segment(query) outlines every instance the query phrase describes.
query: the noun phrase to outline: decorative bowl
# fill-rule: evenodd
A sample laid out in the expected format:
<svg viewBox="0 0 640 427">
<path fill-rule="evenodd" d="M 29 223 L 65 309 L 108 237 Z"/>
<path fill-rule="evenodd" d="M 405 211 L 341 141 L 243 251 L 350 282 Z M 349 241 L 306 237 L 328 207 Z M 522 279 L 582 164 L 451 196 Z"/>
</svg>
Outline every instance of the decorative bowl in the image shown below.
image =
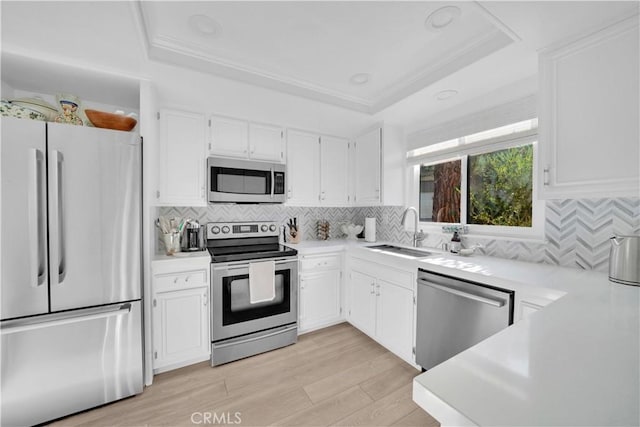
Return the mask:
<svg viewBox="0 0 640 427">
<path fill-rule="evenodd" d="M 60 111 L 54 106 L 45 101 L 41 97 L 35 96 L 31 98 L 23 98 L 10 100 L 11 104 L 17 105 L 28 108 L 31 110 L 42 113 L 46 118 L 47 121 L 52 121 L 59 115 Z"/>
<path fill-rule="evenodd" d="M 347 234 L 347 239 L 352 240 L 356 240 L 357 238 L 356 236 L 360 233 L 361 233 L 364 227 L 361 225 L 356 225 L 352 223 L 347 223 L 349 224 L 342 224 L 341 229 L 343 233 Z"/>
<path fill-rule="evenodd" d="M 0 104 L 0 115 L 8 117 L 46 121 L 47 119 L 45 115 L 40 112 L 27 108 L 23 106 L 13 104 L 10 102 L 2 100 Z"/>
<path fill-rule="evenodd" d="M 84 110 L 84 111 L 88 119 L 95 127 L 123 131 L 130 131 L 137 125 L 137 119 L 119 114 L 105 112 L 89 109 Z"/>
</svg>

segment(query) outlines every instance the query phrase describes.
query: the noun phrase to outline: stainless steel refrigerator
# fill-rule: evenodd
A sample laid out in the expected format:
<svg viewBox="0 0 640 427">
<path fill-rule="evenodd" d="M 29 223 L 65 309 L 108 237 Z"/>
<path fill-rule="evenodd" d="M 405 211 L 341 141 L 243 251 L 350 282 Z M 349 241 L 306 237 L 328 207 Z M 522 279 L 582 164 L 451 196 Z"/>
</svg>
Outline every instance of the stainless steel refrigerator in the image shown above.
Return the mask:
<svg viewBox="0 0 640 427">
<path fill-rule="evenodd" d="M 141 392 L 143 388 L 141 273 L 141 152 L 139 136 L 133 133 L 2 117 L 0 146 L 1 166 L 1 243 L 0 251 L 1 412 L 0 425 L 30 425 L 44 422 Z"/>
</svg>

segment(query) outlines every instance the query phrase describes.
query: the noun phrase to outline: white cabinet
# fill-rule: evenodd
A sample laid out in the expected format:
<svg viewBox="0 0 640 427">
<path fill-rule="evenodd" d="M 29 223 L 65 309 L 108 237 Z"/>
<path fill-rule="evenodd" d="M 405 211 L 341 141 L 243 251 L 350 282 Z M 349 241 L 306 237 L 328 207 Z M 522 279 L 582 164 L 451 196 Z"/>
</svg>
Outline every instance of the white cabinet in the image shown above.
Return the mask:
<svg viewBox="0 0 640 427">
<path fill-rule="evenodd" d="M 541 195 L 545 198 L 607 197 L 637 196 L 639 191 L 640 169 L 637 164 L 640 154 L 640 136 L 638 122 L 640 97 L 639 36 L 637 15 L 619 23 L 563 45 L 550 48 L 540 54 L 540 93 L 539 124 L 541 153 L 539 166 Z"/>
<path fill-rule="evenodd" d="M 369 336 L 375 336 L 376 324 L 376 278 L 365 273 L 354 269 L 355 270 L 351 270 L 348 288 L 349 298 L 349 304 L 348 321 Z"/>
<path fill-rule="evenodd" d="M 321 255 L 301 255 L 300 260 L 299 324 L 299 331 L 303 333 L 342 321 L 341 298 L 341 254 L 323 254 Z"/>
<path fill-rule="evenodd" d="M 243 120 L 219 116 L 210 116 L 210 154 L 230 157 L 279 162 L 284 162 L 283 148 L 284 132 L 283 128 L 278 126 L 248 122 Z"/>
<path fill-rule="evenodd" d="M 281 127 L 270 125 L 251 123 L 249 125 L 249 156 L 251 159 L 278 162 L 284 161 L 284 141 L 284 131 Z"/>
<path fill-rule="evenodd" d="M 415 321 L 414 274 L 407 271 L 397 269 L 393 267 L 374 263 L 352 257 L 351 262 L 348 289 L 349 300 L 348 321 L 359 329 L 376 340 L 382 345 L 409 363 L 414 363 Z"/>
<path fill-rule="evenodd" d="M 246 121 L 230 118 L 218 116 L 210 116 L 210 153 L 216 155 L 245 158 L 248 157 L 249 137 L 249 127 Z"/>
<path fill-rule="evenodd" d="M 320 165 L 319 160 L 320 154 L 320 148 L 319 137 L 315 134 L 299 131 L 289 130 L 287 134 L 287 203 L 292 205 L 315 206 L 319 204 Z"/>
<path fill-rule="evenodd" d="M 354 143 L 354 200 L 356 204 L 361 206 L 378 205 L 382 203 L 381 184 L 381 164 L 382 134 L 381 129 L 376 129 L 357 138 Z"/>
<path fill-rule="evenodd" d="M 377 282 L 377 324 L 376 333 L 379 340 L 385 347 L 405 360 L 413 361 L 413 317 L 414 295 L 413 291 L 399 285 L 379 279 Z"/>
<path fill-rule="evenodd" d="M 287 150 L 288 192 L 287 203 L 291 205 L 314 206 L 346 206 L 350 204 L 349 183 L 349 150 L 350 144 L 346 139 L 320 135 L 301 131 L 289 130 L 287 136 Z"/>
<path fill-rule="evenodd" d="M 196 259 L 153 261 L 152 266 L 153 274 L 152 287 L 153 371 L 158 373 L 209 359 L 211 342 L 209 328 L 210 311 L 209 290 L 209 261 L 208 256 Z"/>
<path fill-rule="evenodd" d="M 320 204 L 328 206 L 347 206 L 350 202 L 350 198 L 348 181 L 349 175 L 349 143 L 346 139 L 324 136 L 320 136 L 320 177 L 321 181 L 320 186 Z"/>
<path fill-rule="evenodd" d="M 205 191 L 206 151 L 206 127 L 204 115 L 175 110 L 163 109 L 159 112 L 160 130 L 158 179 L 159 187 L 157 194 L 158 203 L 163 205 L 180 206 L 206 206 Z"/>
</svg>

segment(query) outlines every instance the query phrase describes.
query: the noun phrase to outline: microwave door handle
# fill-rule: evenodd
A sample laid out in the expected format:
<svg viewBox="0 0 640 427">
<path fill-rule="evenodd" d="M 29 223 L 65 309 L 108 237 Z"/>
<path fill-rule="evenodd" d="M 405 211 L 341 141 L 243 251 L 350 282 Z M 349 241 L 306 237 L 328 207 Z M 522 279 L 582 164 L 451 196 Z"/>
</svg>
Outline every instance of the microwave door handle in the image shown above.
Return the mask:
<svg viewBox="0 0 640 427">
<path fill-rule="evenodd" d="M 275 179 L 275 175 L 273 167 L 272 166 L 270 170 L 271 176 L 271 189 L 270 196 L 272 200 L 274 196 Z"/>
</svg>

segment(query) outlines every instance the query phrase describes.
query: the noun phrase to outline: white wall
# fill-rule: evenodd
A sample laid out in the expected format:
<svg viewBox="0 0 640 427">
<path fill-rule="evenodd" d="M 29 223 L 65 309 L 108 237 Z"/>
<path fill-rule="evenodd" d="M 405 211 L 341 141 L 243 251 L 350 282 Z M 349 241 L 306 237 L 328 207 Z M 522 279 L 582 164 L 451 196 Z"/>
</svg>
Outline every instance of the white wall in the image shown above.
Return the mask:
<svg viewBox="0 0 640 427">
<path fill-rule="evenodd" d="M 364 129 L 375 124 L 375 119 L 369 115 L 279 92 L 255 86 L 173 66 L 150 62 L 148 72 L 157 90 L 159 107 L 184 109 L 190 111 L 224 115 L 259 122 L 264 122 L 326 134 L 350 138 L 356 136 Z"/>
</svg>

